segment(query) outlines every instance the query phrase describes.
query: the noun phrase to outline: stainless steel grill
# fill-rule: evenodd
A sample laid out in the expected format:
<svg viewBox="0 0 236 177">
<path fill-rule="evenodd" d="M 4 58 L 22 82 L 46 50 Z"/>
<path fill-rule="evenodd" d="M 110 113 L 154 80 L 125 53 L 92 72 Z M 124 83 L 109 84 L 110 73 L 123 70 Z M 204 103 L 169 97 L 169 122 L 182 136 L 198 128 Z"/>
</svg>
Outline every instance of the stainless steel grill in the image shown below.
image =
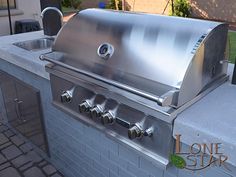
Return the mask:
<svg viewBox="0 0 236 177">
<path fill-rule="evenodd" d="M 227 66 L 227 56 L 226 49 L 228 25 L 221 23 L 164 16 L 112 11 L 108 10 L 88 9 L 76 14 L 62 29 L 56 39 L 51 52 L 41 56 L 40 59 L 52 62 L 45 67 L 50 74 L 53 99 L 54 105 L 86 123 L 97 128 L 116 140 L 152 158 L 165 167 L 168 163 L 168 157 L 173 151 L 173 139 L 172 135 L 173 121 L 179 113 L 223 82 L 228 78 L 226 74 Z"/>
</svg>

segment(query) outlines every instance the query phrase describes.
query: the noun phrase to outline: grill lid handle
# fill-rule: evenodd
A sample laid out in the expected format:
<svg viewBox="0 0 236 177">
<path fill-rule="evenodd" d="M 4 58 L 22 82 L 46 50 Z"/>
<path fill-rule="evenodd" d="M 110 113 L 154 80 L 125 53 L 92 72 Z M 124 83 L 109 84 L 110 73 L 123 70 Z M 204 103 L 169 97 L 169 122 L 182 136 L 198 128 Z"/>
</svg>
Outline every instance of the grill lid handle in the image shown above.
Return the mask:
<svg viewBox="0 0 236 177">
<path fill-rule="evenodd" d="M 108 84 L 120 89 L 122 89 L 129 92 L 137 95 L 155 102 L 160 106 L 166 107 L 164 106 L 170 106 L 174 103 L 176 96 L 178 92 L 177 90 L 170 91 L 161 96 L 155 96 L 151 94 L 146 93 L 138 89 L 119 83 L 112 81 L 95 74 L 82 70 L 66 64 L 54 59 L 47 56 L 45 55 L 47 54 L 40 55 L 40 60 L 44 61 L 48 61 L 52 63 L 62 67 L 73 71 L 78 73 L 89 77 L 100 81 L 106 84 Z"/>
</svg>

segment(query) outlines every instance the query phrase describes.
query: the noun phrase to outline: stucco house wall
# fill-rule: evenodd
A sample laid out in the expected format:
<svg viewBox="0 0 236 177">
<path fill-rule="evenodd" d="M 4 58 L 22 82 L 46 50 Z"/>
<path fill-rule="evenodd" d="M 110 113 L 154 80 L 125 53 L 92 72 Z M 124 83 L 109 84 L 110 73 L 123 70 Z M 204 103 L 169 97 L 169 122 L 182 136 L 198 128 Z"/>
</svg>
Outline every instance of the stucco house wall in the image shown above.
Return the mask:
<svg viewBox="0 0 236 177">
<path fill-rule="evenodd" d="M 139 12 L 156 13 L 162 14 L 164 10 L 166 5 L 167 5 L 168 0 L 146 0 L 148 1 L 140 0 L 125 0 L 125 6 L 126 10 Z M 98 7 L 98 5 L 101 0 L 88 0 L 83 0 L 81 6 L 82 9 Z M 167 8 L 164 14 L 169 14 L 169 8 Z M 109 0 L 102 0 L 104 2 L 107 4 L 109 3 Z"/>
<path fill-rule="evenodd" d="M 195 17 L 216 20 L 225 21 L 235 23 L 236 21 L 236 1 L 234 0 L 193 0 L 189 0 L 192 8 L 192 16 Z"/>
<path fill-rule="evenodd" d="M 83 9 L 90 8 L 94 8 L 98 7 L 99 2 L 101 2 L 101 0 L 83 0 L 81 4 L 81 8 Z M 108 4 L 109 0 L 104 0 L 102 1 L 106 3 L 104 4 Z"/>
<path fill-rule="evenodd" d="M 168 0 L 149 0 L 145 1 L 141 0 L 125 0 L 126 5 L 126 9 L 129 10 L 139 12 L 153 13 L 164 14 L 168 15 L 169 13 L 169 6 L 167 7 L 165 11 L 164 10 L 168 2 Z"/>
<path fill-rule="evenodd" d="M 191 13 L 193 18 L 199 18 L 212 20 L 219 21 L 227 22 L 230 26 L 229 26 L 231 30 L 236 30 L 236 1 L 234 0 L 189 0 L 189 1 L 191 5 Z"/>
<path fill-rule="evenodd" d="M 236 26 L 236 0 L 189 0 L 190 6 L 191 4 L 192 17 L 195 18 L 200 18 L 213 20 L 229 22 L 231 25 Z M 162 14 L 168 1 L 169 0 L 150 0 L 146 1 L 140 0 L 126 0 L 126 4 L 127 8 L 128 9 L 132 11 L 143 12 Z M 168 15 L 170 11 L 170 2 L 169 5 L 164 14 Z"/>
<path fill-rule="evenodd" d="M 40 16 L 41 11 L 40 6 L 40 0 L 16 0 L 16 9 L 11 9 L 12 17 L 12 23 L 13 31 L 14 33 L 14 28 L 15 22 L 16 20 L 27 19 L 34 19 L 40 21 L 41 27 L 42 27 Z M 9 23 L 8 18 L 7 10 L 0 10 L 0 36 L 7 35 L 11 34 L 10 33 Z"/>
</svg>

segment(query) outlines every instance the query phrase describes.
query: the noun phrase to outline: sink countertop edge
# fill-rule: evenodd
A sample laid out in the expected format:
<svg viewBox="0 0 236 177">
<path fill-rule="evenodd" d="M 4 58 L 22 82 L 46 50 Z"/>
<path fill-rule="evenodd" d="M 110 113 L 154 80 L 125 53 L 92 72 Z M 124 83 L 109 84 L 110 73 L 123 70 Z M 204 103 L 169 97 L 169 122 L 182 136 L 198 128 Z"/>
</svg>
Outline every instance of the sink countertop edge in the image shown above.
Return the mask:
<svg viewBox="0 0 236 177">
<path fill-rule="evenodd" d="M 50 51 L 50 49 L 47 49 L 35 51 L 28 51 L 17 46 L 13 45 L 13 43 L 26 41 L 29 40 L 34 40 L 36 39 L 48 37 L 48 36 L 43 35 L 43 31 L 38 31 L 36 32 L 31 32 L 8 36 L 1 36 L 0 39 L 1 43 L 0 44 L 0 59 L 4 60 L 10 63 L 22 68 L 35 74 L 39 76 L 49 80 L 49 75 L 45 70 L 45 65 L 49 63 L 48 62 L 39 60 L 39 57 L 41 54 L 46 53 Z"/>
</svg>

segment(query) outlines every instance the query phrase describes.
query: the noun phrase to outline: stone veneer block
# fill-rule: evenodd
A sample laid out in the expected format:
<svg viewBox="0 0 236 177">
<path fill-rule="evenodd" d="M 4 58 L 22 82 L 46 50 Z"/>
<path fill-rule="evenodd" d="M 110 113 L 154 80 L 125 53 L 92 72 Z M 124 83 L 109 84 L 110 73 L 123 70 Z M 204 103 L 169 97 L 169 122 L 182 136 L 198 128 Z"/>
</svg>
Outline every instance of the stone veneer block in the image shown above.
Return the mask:
<svg viewBox="0 0 236 177">
<path fill-rule="evenodd" d="M 1 153 L 0 155 L 0 164 L 2 164 L 6 162 L 7 160 Z"/>
<path fill-rule="evenodd" d="M 15 168 L 11 167 L 5 169 L 1 171 L 0 172 L 0 177 L 22 177 L 20 175 Z"/>
<path fill-rule="evenodd" d="M 2 152 L 6 157 L 9 161 L 10 160 L 13 159 L 22 154 L 22 152 L 14 145 L 12 145 L 6 148 L 7 149 L 2 150 Z"/>
<path fill-rule="evenodd" d="M 44 172 L 48 175 L 50 175 L 56 172 L 57 171 L 52 165 L 48 165 L 44 167 L 43 168 Z"/>
<path fill-rule="evenodd" d="M 40 169 L 36 167 L 33 167 L 24 172 L 24 176 L 27 177 L 45 177 L 45 176 Z"/>
<path fill-rule="evenodd" d="M 12 137 L 10 137 L 10 140 L 17 146 L 19 146 L 25 143 L 24 142 L 22 139 L 23 138 L 21 138 L 16 135 Z"/>
<path fill-rule="evenodd" d="M 11 161 L 15 167 L 19 168 L 21 166 L 25 165 L 27 163 L 31 162 L 31 158 L 30 160 L 27 156 L 24 155 L 22 155 L 20 156 L 15 159 Z"/>
<path fill-rule="evenodd" d="M 4 144 L 10 140 L 5 136 L 5 135 L 1 133 L 0 136 L 0 145 Z"/>
</svg>

